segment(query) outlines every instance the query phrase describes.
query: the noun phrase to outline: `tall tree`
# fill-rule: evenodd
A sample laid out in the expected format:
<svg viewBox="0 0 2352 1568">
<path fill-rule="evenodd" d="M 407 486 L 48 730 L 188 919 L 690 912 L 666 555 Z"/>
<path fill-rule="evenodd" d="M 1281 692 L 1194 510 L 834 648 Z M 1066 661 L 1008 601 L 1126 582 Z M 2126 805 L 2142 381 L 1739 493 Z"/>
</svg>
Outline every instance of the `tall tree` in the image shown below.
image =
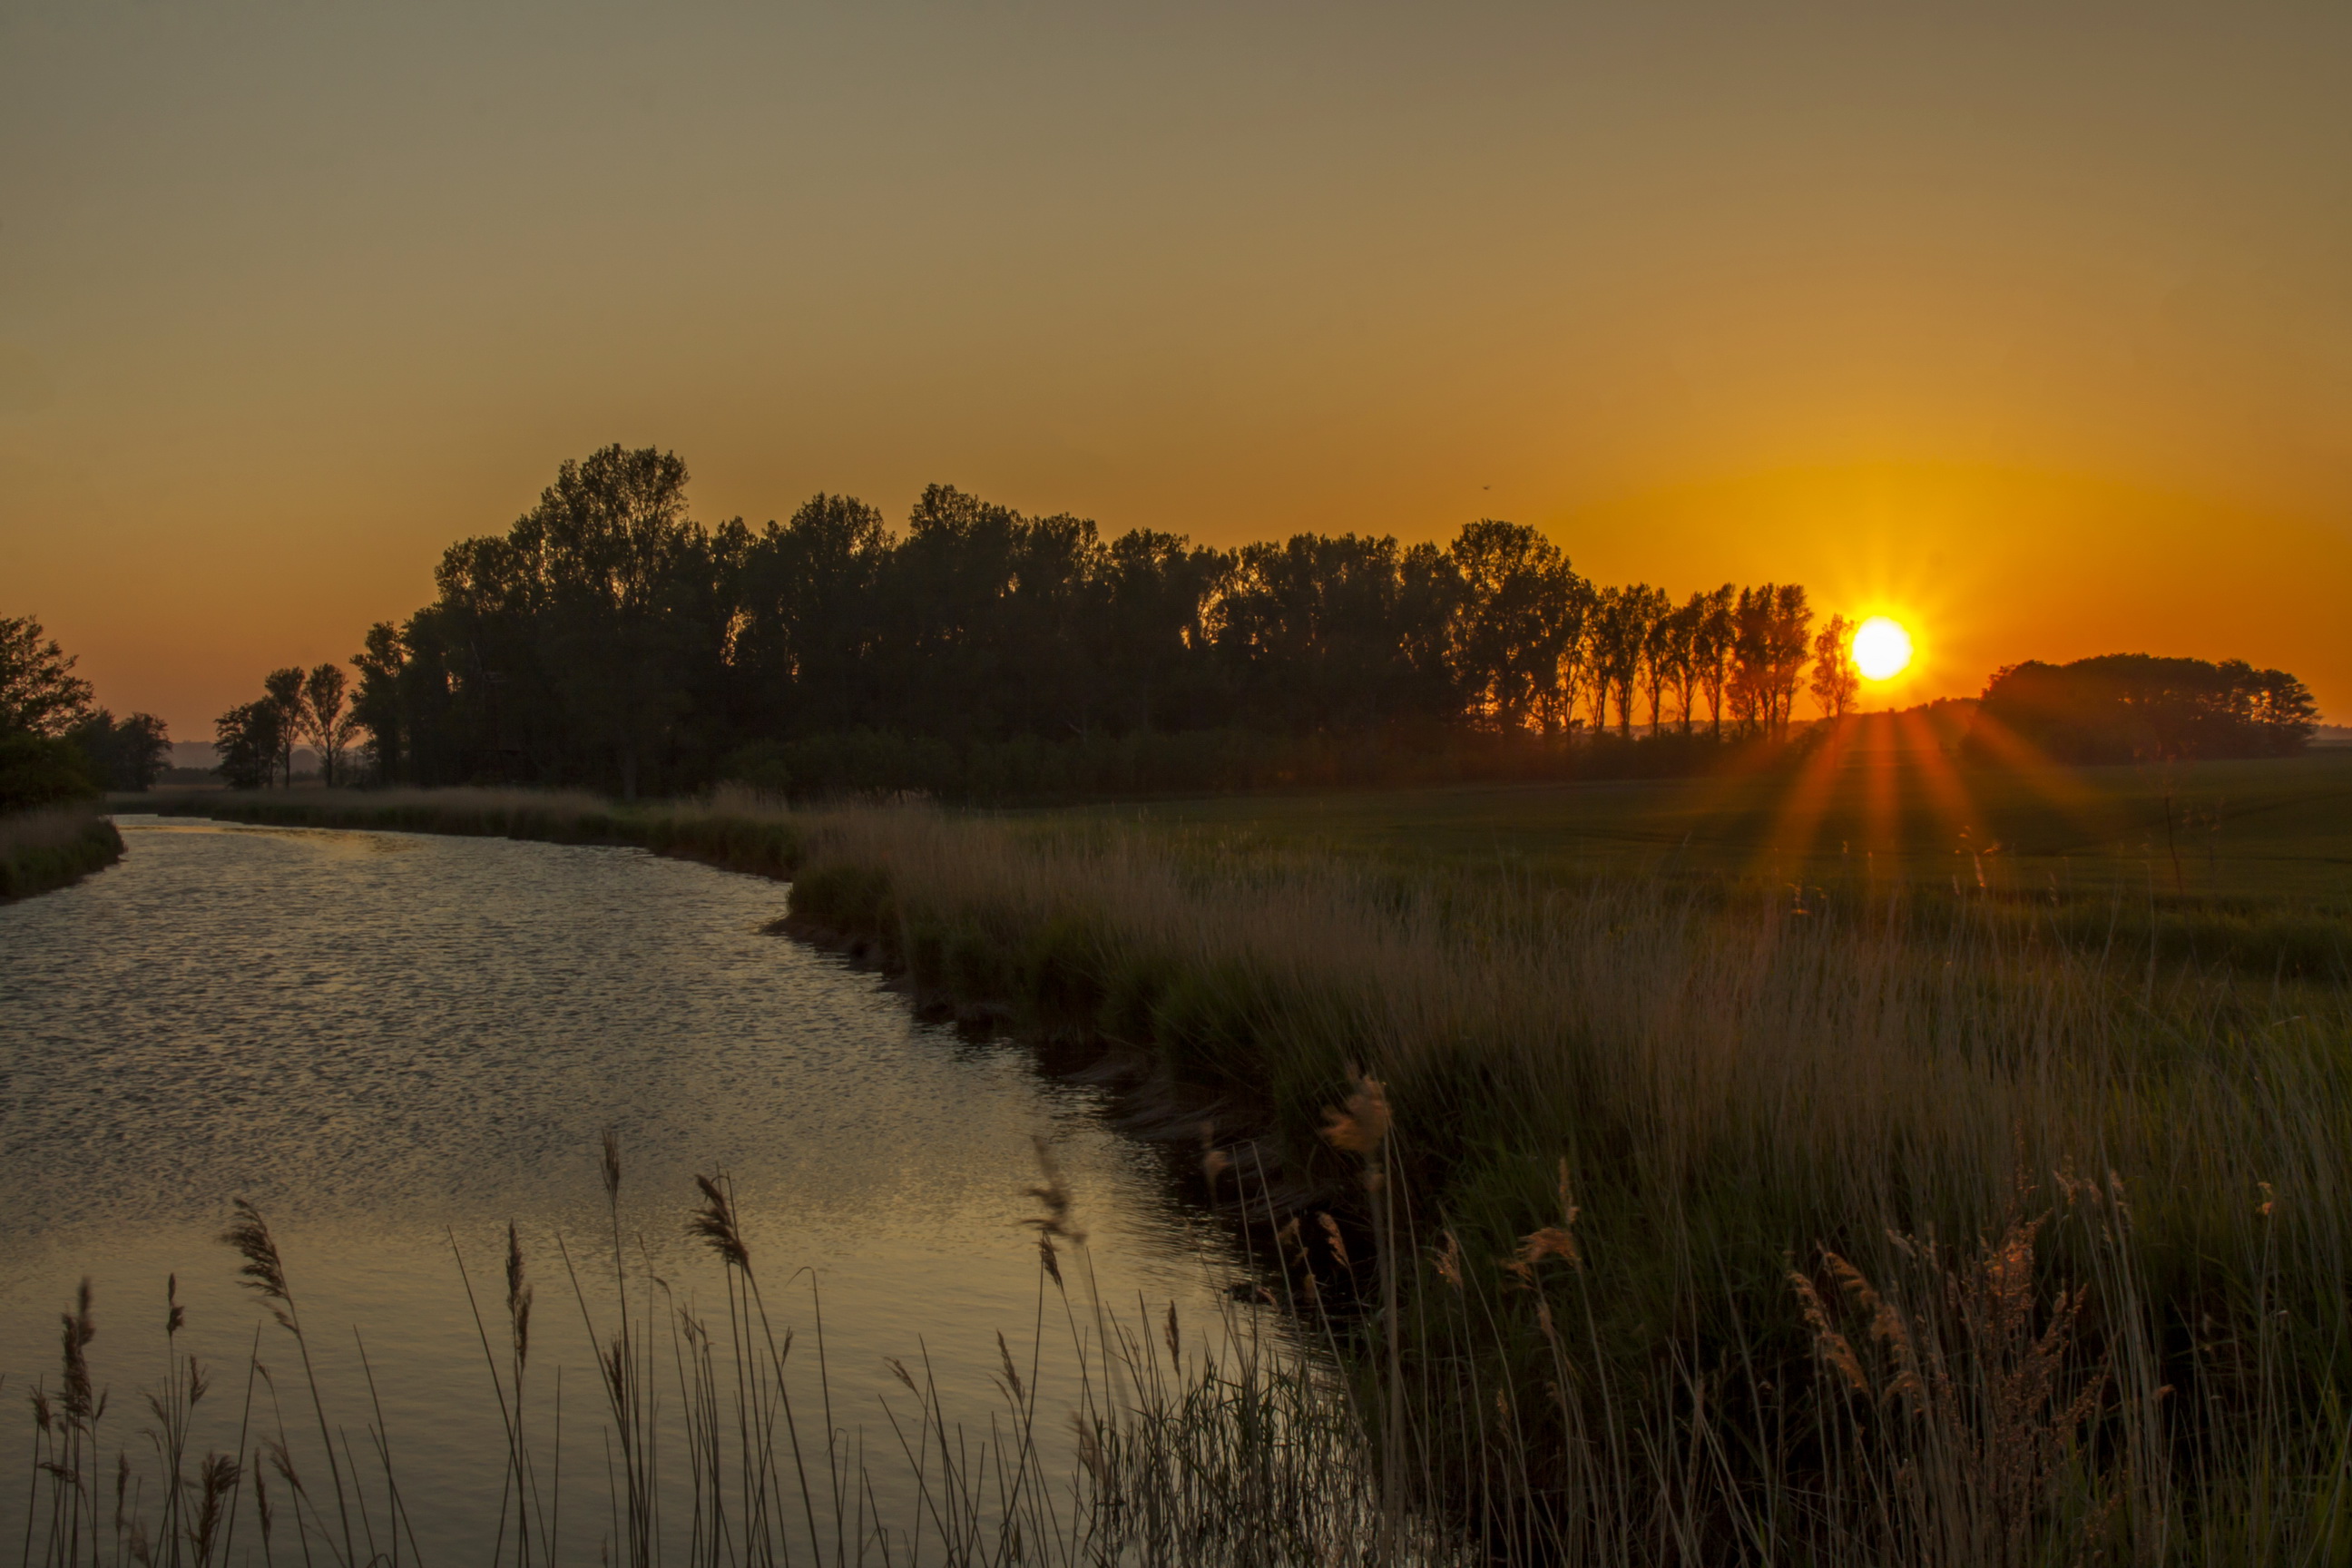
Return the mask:
<svg viewBox="0 0 2352 1568">
<path fill-rule="evenodd" d="M 400 679 L 407 664 L 406 648 L 400 627 L 390 622 L 378 622 L 367 631 L 362 650 L 350 660 L 362 675 L 358 691 L 352 701 L 352 719 L 365 734 L 370 769 L 380 783 L 390 783 L 404 778 L 403 767 L 404 703 Z"/>
<path fill-rule="evenodd" d="M 1843 719 L 1854 704 L 1859 689 L 1860 675 L 1852 652 L 1856 626 L 1841 614 L 1833 613 L 1814 639 L 1811 691 L 1825 717 L 1832 721 Z"/>
<path fill-rule="evenodd" d="M 1195 728 L 1216 720 L 1223 693 L 1209 626 L 1234 562 L 1226 552 L 1192 544 L 1181 536 L 1139 529 L 1112 540 L 1104 553 L 1099 591 L 1100 654 L 1111 690 L 1123 708 L 1118 727 L 1136 731 Z"/>
<path fill-rule="evenodd" d="M 331 786 L 341 782 L 342 759 L 361 724 L 356 713 L 345 710 L 348 679 L 340 666 L 327 661 L 312 668 L 304 683 L 303 734 L 319 749 L 322 782 Z"/>
<path fill-rule="evenodd" d="M 1647 702 L 1650 735 L 1654 739 L 1662 730 L 1664 691 L 1673 683 L 1678 655 L 1677 630 L 1672 601 L 1663 589 L 1643 586 L 1639 589 L 1643 600 L 1640 612 L 1642 681 Z"/>
<path fill-rule="evenodd" d="M 1457 680 L 1473 713 L 1506 731 L 1528 729 L 1560 709 L 1560 683 L 1580 635 L 1591 585 L 1574 572 L 1566 555 L 1532 528 L 1504 521 L 1484 519 L 1465 527 L 1447 552 L 1461 589 L 1449 636 L 1450 659 Z"/>
<path fill-rule="evenodd" d="M 1641 684 L 1651 628 L 1664 602 L 1664 593 L 1643 583 L 1604 589 L 1596 597 L 1593 612 L 1593 655 L 1603 693 L 1615 701 L 1620 736 L 1630 740 L 1636 688 Z M 1596 718 L 1605 720 L 1605 713 L 1596 710 Z"/>
<path fill-rule="evenodd" d="M 1733 668 L 1729 685 L 1733 709 L 1744 725 L 1754 732 L 1776 734 L 1787 729 L 1811 651 L 1811 610 L 1802 585 L 1769 584 L 1739 591 L 1734 608 Z"/>
<path fill-rule="evenodd" d="M 283 785 L 291 788 L 293 750 L 308 726 L 308 708 L 305 691 L 307 673 L 298 666 L 283 668 L 270 672 L 264 679 L 264 700 L 275 713 L 274 732 L 279 748 L 276 761 Z"/>
<path fill-rule="evenodd" d="M 1718 742 L 1722 737 L 1726 696 L 1738 644 L 1737 597 L 1733 584 L 1726 584 L 1694 599 L 1699 606 L 1694 640 L 1694 664 L 1698 684 L 1708 698 L 1712 733 Z"/>
<path fill-rule="evenodd" d="M 737 601 L 742 619 L 731 661 L 745 691 L 745 718 L 761 731 L 806 733 L 844 731 L 873 721 L 880 696 L 875 668 L 884 630 L 878 592 L 885 563 L 893 544 L 879 510 L 850 497 L 819 493 L 805 503 L 781 527 L 772 522 L 750 543 Z"/>
<path fill-rule="evenodd" d="M 571 740 L 611 758 L 624 797 L 633 799 L 694 702 L 688 680 L 698 640 L 715 640 L 719 633 L 692 580 L 709 560 L 707 538 L 686 519 L 687 466 L 676 455 L 651 448 L 625 451 L 615 444 L 562 468 L 535 508 L 518 521 L 499 550 L 482 574 L 489 583 L 510 584 L 535 631 L 537 663 L 559 700 Z M 484 668 L 475 671 L 485 705 L 496 700 L 499 683 Z M 493 724 L 489 742 L 504 749 L 505 738 Z"/>
<path fill-rule="evenodd" d="M 30 616 L 0 618 L 0 736 L 27 732 L 48 737 L 61 736 L 86 715 L 92 695 L 91 684 L 69 673 L 77 661 L 53 639 L 46 638 L 43 626 Z"/>
<path fill-rule="evenodd" d="M 1461 700 L 1446 660 L 1447 631 L 1460 591 L 1459 576 L 1446 554 L 1430 544 L 1402 547 L 1391 537 L 1300 535 L 1242 547 L 1220 602 L 1213 633 L 1220 654 L 1234 672 L 1247 716 L 1273 727 L 1299 731 L 1362 730 L 1405 717 L 1449 719 L 1460 712 Z"/>
<path fill-rule="evenodd" d="M 1780 584 L 1773 596 L 1769 624 L 1769 663 L 1773 728 L 1784 733 L 1793 718 L 1794 706 L 1811 652 L 1811 614 L 1805 588 L 1800 584 Z"/>
<path fill-rule="evenodd" d="M 282 711 L 275 703 L 266 699 L 234 707 L 215 719 L 215 770 L 232 788 L 249 789 L 267 787 L 277 767 L 283 742 Z"/>
<path fill-rule="evenodd" d="M 1679 731 L 1686 736 L 1694 730 L 1695 693 L 1702 676 L 1700 636 L 1707 607 L 1707 595 L 1697 591 L 1662 619 L 1660 637 L 1668 681 L 1676 695 Z"/>
</svg>

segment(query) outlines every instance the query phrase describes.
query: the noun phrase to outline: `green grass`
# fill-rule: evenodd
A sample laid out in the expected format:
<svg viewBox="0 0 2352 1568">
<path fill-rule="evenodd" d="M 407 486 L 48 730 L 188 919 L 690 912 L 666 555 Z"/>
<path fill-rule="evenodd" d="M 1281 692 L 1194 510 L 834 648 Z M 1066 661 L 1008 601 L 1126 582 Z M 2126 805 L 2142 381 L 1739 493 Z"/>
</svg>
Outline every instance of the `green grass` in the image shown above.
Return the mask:
<svg viewBox="0 0 2352 1568">
<path fill-rule="evenodd" d="M 1552 887 L 1639 878 L 1718 900 L 1775 890 L 1800 909 L 1872 901 L 1901 889 L 1915 917 L 1993 903 L 2073 944 L 2267 975 L 2352 977 L 2352 747 L 2324 748 L 2296 758 L 2150 766 L 2017 770 L 1955 764 L 1940 752 L 1863 745 L 1816 753 L 1796 768 L 1687 779 L 1235 795 L 1024 814 L 1020 819 L 1055 832 L 1072 825 L 1135 826 L 1195 847 L 1337 858 L 1407 878 L 1467 873 Z"/>
<path fill-rule="evenodd" d="M 1939 754 L 1856 746 L 1770 773 L 1679 779 L 1250 795 L 1076 808 L 1040 816 L 1201 829 L 1281 847 L 1325 850 L 1408 865 L 1509 868 L 1547 879 L 1600 874 L 1757 878 L 1790 884 L 1843 885 L 1871 877 L 1916 882 L 1963 882 L 2014 890 L 2126 891 L 2237 900 L 2295 899 L 2352 912 L 2352 747 L 2324 747 L 2293 759 L 2022 771 L 1954 763 Z"/>
</svg>

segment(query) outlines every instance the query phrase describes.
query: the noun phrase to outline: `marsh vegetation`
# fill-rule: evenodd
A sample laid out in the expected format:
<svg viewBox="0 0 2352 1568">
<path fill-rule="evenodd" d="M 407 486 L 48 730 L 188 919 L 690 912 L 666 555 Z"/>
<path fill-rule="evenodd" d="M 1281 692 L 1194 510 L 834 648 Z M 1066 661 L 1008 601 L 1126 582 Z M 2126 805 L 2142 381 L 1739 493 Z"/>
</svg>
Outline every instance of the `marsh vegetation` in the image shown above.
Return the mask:
<svg viewBox="0 0 2352 1568">
<path fill-rule="evenodd" d="M 742 803 L 666 813 L 461 795 L 383 802 L 383 822 L 629 839 L 793 878 L 793 920 L 903 973 L 917 1002 L 1110 1053 L 1196 1145 L 1200 1184 L 1271 1267 L 1265 1284 L 1328 1333 L 1339 1401 L 1382 1505 L 1510 1561 L 1928 1563 L 2324 1561 L 2341 1536 L 2351 1200 L 2342 1176 L 2352 1105 L 2343 926 L 2320 909 L 2311 963 L 2262 969 L 2164 944 L 2125 915 L 2150 895 L 1946 885 L 1556 874 L 1333 852 L 1330 842 L 1066 816 L 977 820 L 902 808 L 762 815 Z M 1367 1146 L 1350 1096 L 1391 1119 Z M 2080 917 L 2090 900 L 2114 913 L 2097 941 Z"/>
<path fill-rule="evenodd" d="M 112 825 L 91 805 L 68 803 L 0 816 L 0 901 L 27 897 L 63 886 L 111 863 L 123 852 L 122 839 Z"/>
</svg>

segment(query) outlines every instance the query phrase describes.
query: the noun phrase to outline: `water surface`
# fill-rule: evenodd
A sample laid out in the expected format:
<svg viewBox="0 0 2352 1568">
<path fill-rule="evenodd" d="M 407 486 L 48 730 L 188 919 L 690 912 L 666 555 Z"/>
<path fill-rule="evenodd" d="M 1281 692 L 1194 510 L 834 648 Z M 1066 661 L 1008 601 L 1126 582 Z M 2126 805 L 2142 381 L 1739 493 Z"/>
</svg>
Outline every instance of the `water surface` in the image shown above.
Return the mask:
<svg viewBox="0 0 2352 1568">
<path fill-rule="evenodd" d="M 929 1358 L 957 1414 L 985 1422 L 999 1330 L 1022 1345 L 1045 1308 L 1033 1233 L 1034 1137 L 1046 1136 L 1066 1167 L 1106 1300 L 1206 1316 L 1232 1267 L 1218 1239 L 1168 1193 L 1160 1156 L 1109 1130 L 1094 1091 L 1042 1079 L 1021 1051 L 918 1023 L 876 976 L 761 931 L 785 909 L 782 885 L 627 849 L 226 825 L 123 816 L 124 863 L 73 888 L 0 910 L 0 1527 L 21 1518 L 30 1424 L 17 1393 L 57 1375 L 58 1314 L 85 1276 L 96 1293 L 96 1377 L 114 1391 L 109 1447 L 144 1420 L 131 1394 L 163 1376 L 165 1279 L 176 1274 L 190 1325 L 180 1342 L 216 1365 L 205 1438 L 229 1449 L 270 1422 L 269 1388 L 243 1373 L 256 1335 L 297 1433 L 290 1341 L 233 1281 L 236 1259 L 216 1241 L 234 1196 L 249 1198 L 276 1227 L 335 1419 L 362 1448 L 369 1416 L 357 1346 L 373 1364 L 397 1471 L 425 1555 L 473 1557 L 496 1528 L 503 1475 L 498 1413 L 452 1249 L 461 1249 L 495 1318 L 507 1224 L 516 1224 L 536 1292 L 532 1387 L 551 1415 L 560 1362 L 574 1497 L 601 1501 L 594 1363 L 556 1240 L 590 1260 L 590 1305 L 604 1311 L 611 1230 L 595 1163 L 598 1131 L 614 1128 L 625 1152 L 623 1246 L 680 1300 L 719 1310 L 719 1268 L 682 1230 L 695 1173 L 725 1170 L 735 1183 L 754 1261 L 782 1320 L 812 1335 L 819 1287 L 836 1427 L 887 1443 L 881 1399 L 900 1391 L 883 1358 Z"/>
</svg>

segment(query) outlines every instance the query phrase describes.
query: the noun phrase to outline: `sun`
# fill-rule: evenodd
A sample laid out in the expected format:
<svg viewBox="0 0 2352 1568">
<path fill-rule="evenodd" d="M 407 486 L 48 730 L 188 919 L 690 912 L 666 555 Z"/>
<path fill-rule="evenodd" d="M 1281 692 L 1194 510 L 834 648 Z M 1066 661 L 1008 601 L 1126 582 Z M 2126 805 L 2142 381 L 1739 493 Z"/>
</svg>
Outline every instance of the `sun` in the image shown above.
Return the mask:
<svg viewBox="0 0 2352 1568">
<path fill-rule="evenodd" d="M 1913 658 L 1912 637 L 1900 623 L 1884 616 L 1866 618 L 1856 630 L 1851 648 L 1854 664 L 1864 678 L 1880 681 L 1889 679 L 1905 670 Z"/>
</svg>

